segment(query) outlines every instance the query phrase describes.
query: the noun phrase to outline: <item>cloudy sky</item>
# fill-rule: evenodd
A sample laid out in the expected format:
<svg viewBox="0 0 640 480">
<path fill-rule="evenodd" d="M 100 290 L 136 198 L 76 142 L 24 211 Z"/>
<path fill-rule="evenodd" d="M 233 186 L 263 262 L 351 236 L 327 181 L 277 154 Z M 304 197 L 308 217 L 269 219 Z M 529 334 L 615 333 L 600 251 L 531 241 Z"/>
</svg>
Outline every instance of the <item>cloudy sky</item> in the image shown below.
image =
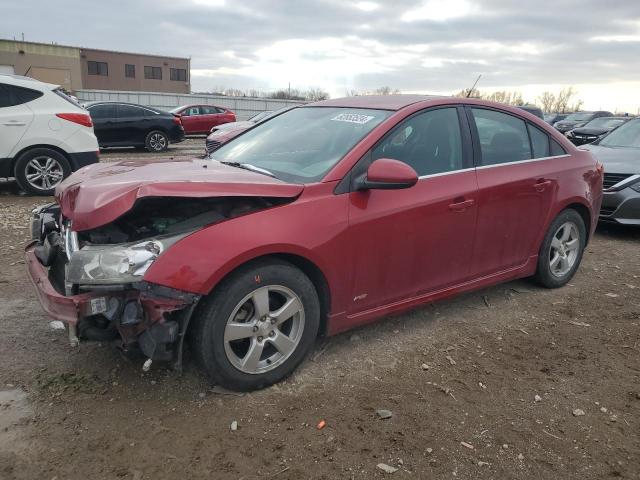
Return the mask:
<svg viewBox="0 0 640 480">
<path fill-rule="evenodd" d="M 542 91 L 575 85 L 586 109 L 618 109 L 638 113 L 640 102 L 640 0 L 392 0 L 131 0 L 127 1 L 49 0 L 3 1 L 0 23 L 0 37 L 11 38 L 25 34 L 25 40 L 192 57 L 192 90 L 206 91 L 218 86 L 263 89 L 320 87 L 336 98 L 351 90 L 370 90 L 386 85 L 408 92 L 449 94 L 470 86 L 479 74 L 483 74 L 479 87 L 486 90 L 519 89 L 527 100 L 534 100 Z"/>
</svg>

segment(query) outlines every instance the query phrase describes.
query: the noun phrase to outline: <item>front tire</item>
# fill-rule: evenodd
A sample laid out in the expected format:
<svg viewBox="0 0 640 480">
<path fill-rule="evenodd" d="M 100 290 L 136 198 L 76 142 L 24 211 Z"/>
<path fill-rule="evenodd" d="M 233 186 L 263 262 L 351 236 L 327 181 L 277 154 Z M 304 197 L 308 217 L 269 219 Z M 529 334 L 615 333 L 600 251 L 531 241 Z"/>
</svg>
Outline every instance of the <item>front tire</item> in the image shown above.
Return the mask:
<svg viewBox="0 0 640 480">
<path fill-rule="evenodd" d="M 205 298 L 194 314 L 195 324 L 191 332 L 191 345 L 198 361 L 213 382 L 231 390 L 248 391 L 267 387 L 289 376 L 304 359 L 312 347 L 318 332 L 320 317 L 319 299 L 314 285 L 304 273 L 294 266 L 284 261 L 270 260 L 251 264 L 240 268 L 221 283 L 212 294 Z"/>
<path fill-rule="evenodd" d="M 52 195 L 57 187 L 65 178 L 71 174 L 72 169 L 66 157 L 59 152 L 48 148 L 35 148 L 24 153 L 19 157 L 15 165 L 14 174 L 17 182 L 21 189 L 27 193 L 33 195 Z"/>
<path fill-rule="evenodd" d="M 167 136 L 164 132 L 157 130 L 148 133 L 145 140 L 145 147 L 149 152 L 156 153 L 162 152 L 168 150 L 169 141 Z"/>
<path fill-rule="evenodd" d="M 580 264 L 586 243 L 586 229 L 584 221 L 580 214 L 571 208 L 560 213 L 551 224 L 546 234 L 539 253 L 537 270 L 535 278 L 538 283 L 547 288 L 558 288 L 564 286 L 572 279 Z"/>
</svg>

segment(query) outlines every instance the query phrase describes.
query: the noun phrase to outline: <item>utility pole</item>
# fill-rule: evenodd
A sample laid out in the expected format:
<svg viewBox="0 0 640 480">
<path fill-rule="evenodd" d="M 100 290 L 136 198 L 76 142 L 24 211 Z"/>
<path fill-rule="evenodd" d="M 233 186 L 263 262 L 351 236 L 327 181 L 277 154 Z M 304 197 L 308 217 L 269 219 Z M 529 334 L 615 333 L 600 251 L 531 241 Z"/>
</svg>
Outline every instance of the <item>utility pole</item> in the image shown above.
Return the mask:
<svg viewBox="0 0 640 480">
<path fill-rule="evenodd" d="M 291 99 L 291 90 L 290 81 L 288 84 L 288 99 Z"/>
</svg>

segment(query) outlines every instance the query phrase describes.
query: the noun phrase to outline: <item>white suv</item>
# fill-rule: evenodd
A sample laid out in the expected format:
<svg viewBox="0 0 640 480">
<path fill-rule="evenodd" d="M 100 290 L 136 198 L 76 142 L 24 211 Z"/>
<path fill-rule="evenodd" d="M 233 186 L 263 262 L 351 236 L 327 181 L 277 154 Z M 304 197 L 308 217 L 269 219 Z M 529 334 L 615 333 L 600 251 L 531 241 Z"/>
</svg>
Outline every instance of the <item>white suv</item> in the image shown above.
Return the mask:
<svg viewBox="0 0 640 480">
<path fill-rule="evenodd" d="M 86 165 L 97 162 L 99 158 L 98 142 L 94 134 L 92 121 L 87 111 L 64 93 L 58 86 L 44 83 L 27 77 L 0 74 L 0 177 L 15 177 L 20 187 L 29 194 L 44 195 L 51 195 L 58 184 L 72 172 Z"/>
</svg>

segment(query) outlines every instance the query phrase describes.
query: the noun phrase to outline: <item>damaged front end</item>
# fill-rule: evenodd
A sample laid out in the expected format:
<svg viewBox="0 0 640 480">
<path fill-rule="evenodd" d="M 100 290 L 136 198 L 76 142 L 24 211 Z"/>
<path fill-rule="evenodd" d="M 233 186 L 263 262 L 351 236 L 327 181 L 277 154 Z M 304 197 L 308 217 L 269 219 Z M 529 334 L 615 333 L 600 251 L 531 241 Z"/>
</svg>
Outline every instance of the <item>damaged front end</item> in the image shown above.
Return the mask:
<svg viewBox="0 0 640 480">
<path fill-rule="evenodd" d="M 77 345 L 80 340 L 117 341 L 126 350 L 137 346 L 151 360 L 172 361 L 177 368 L 181 367 L 183 342 L 190 317 L 201 295 L 146 282 L 143 277 L 148 268 L 171 246 L 194 231 L 238 216 L 273 206 L 285 200 L 257 197 L 218 197 L 214 198 L 146 197 L 137 200 L 131 209 L 112 222 L 88 230 L 74 231 L 72 221 L 64 217 L 59 206 L 54 204 L 34 210 L 31 223 L 32 241 L 26 248 L 26 264 L 43 308 L 50 316 L 68 324 L 71 345 Z"/>
</svg>

